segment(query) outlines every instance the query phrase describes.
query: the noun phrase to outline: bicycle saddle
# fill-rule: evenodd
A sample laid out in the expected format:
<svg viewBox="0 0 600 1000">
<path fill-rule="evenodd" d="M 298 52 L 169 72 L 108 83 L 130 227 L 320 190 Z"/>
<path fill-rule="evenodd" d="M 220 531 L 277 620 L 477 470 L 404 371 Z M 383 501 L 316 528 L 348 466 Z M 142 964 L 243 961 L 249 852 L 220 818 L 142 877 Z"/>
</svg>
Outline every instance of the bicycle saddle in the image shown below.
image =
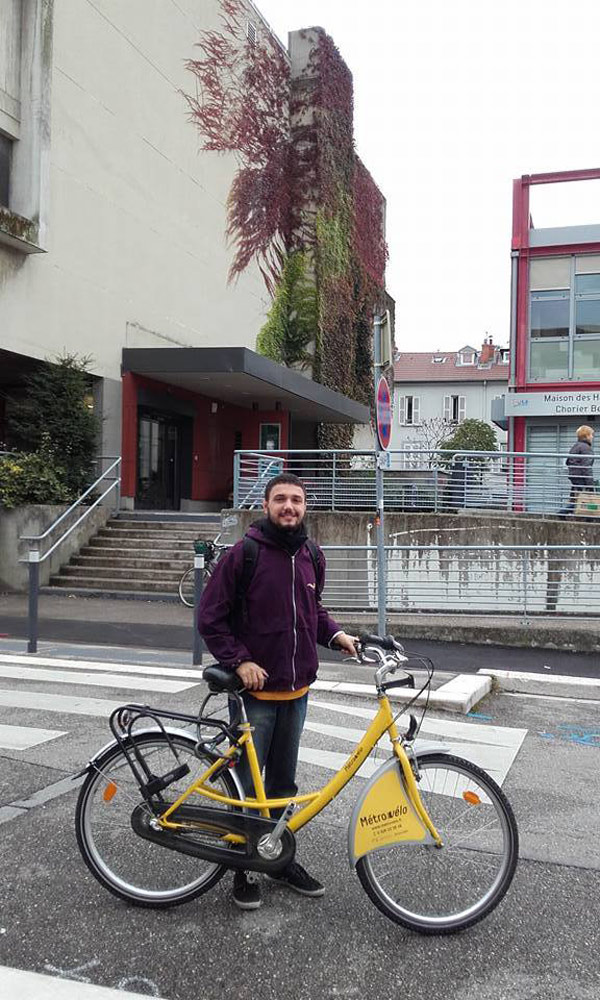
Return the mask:
<svg viewBox="0 0 600 1000">
<path fill-rule="evenodd" d="M 212 693 L 223 692 L 237 692 L 244 688 L 241 679 L 236 673 L 218 666 L 210 666 L 203 669 L 203 680 L 208 683 L 209 689 Z"/>
</svg>

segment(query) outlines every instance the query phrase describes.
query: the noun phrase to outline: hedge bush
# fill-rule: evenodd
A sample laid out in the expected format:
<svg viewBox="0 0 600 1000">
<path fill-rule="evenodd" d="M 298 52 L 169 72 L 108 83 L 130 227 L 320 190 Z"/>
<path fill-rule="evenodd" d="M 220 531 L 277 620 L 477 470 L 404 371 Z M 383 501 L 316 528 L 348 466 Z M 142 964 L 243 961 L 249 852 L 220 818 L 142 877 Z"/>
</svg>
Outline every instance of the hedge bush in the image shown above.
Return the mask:
<svg viewBox="0 0 600 1000">
<path fill-rule="evenodd" d="M 0 457 L 0 508 L 11 509 L 24 504 L 59 504 L 71 502 L 75 498 L 72 491 L 67 487 L 65 470 L 50 463 L 48 454 L 43 452 L 35 453 L 22 452 Z"/>
</svg>

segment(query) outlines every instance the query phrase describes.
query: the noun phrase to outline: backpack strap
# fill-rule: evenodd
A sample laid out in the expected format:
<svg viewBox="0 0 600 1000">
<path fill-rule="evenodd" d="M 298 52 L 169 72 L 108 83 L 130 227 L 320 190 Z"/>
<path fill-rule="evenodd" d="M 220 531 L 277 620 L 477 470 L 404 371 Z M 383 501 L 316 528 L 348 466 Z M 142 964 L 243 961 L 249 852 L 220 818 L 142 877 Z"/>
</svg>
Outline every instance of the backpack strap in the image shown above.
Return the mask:
<svg viewBox="0 0 600 1000">
<path fill-rule="evenodd" d="M 320 599 L 323 587 L 323 568 L 319 556 L 319 548 L 311 539 L 307 539 L 305 543 L 313 562 L 317 592 L 317 597 Z"/>
<path fill-rule="evenodd" d="M 233 623 L 238 626 L 245 624 L 248 618 L 246 597 L 255 571 L 259 555 L 260 545 L 255 539 L 246 535 L 243 538 L 243 554 L 242 571 L 237 584 L 232 619 Z"/>
</svg>

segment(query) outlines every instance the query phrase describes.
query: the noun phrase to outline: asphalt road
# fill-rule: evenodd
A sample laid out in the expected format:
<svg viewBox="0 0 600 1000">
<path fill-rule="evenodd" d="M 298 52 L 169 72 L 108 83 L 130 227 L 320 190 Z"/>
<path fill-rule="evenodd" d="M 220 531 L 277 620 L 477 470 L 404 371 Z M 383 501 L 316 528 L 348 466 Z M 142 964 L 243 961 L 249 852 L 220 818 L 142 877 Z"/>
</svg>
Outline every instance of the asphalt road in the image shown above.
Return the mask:
<svg viewBox="0 0 600 1000">
<path fill-rule="evenodd" d="M 600 656 L 596 654 L 577 653 L 561 650 L 530 649 L 419 640 L 404 640 L 407 649 L 430 657 L 439 670 L 463 672 L 475 672 L 481 668 L 553 673 L 573 676 L 600 677 Z M 114 622 L 73 619 L 44 618 L 40 620 L 40 639 L 63 642 L 136 647 L 142 649 L 190 650 L 191 646 L 191 627 L 178 624 L 118 621 Z M 27 638 L 26 618 L 0 612 L 0 634 L 8 638 Z"/>
<path fill-rule="evenodd" d="M 407 1000 L 539 1000 L 597 1000 L 600 980 L 600 925 L 595 916 L 600 888 L 600 845 L 596 834 L 600 779 L 597 705 L 494 694 L 479 705 L 477 719 L 457 718 L 456 752 L 496 763 L 516 735 L 515 753 L 508 758 L 503 787 L 513 805 L 520 829 L 521 859 L 509 895 L 485 921 L 458 936 L 424 938 L 393 924 L 373 907 L 348 864 L 346 842 L 349 815 L 362 781 L 358 776 L 299 836 L 299 858 L 326 883 L 327 894 L 321 900 L 305 899 L 265 880 L 262 909 L 247 914 L 236 910 L 231 899 L 231 878 L 227 875 L 208 895 L 166 912 L 131 908 L 105 892 L 82 864 L 74 837 L 75 790 L 29 808 L 0 825 L 0 866 L 3 890 L 0 923 L 0 964 L 173 1000 L 357 1000 L 364 995 L 380 1000 L 401 995 Z M 108 738 L 105 716 L 61 713 L 44 708 L 0 708 L 0 721 L 25 727 L 43 726 L 63 732 L 53 740 L 24 751 L 1 751 L 0 805 L 27 797 L 71 774 Z M 316 788 L 331 775 L 327 753 L 350 753 L 354 729 L 365 728 L 364 712 L 371 702 L 321 692 L 312 697 L 303 745 L 307 752 L 298 772 L 301 789 Z M 91 690 L 82 686 L 13 680 L 15 691 L 33 687 L 48 696 L 56 691 L 85 699 Z M 203 689 L 198 686 L 160 698 L 175 709 L 197 702 Z M 429 712 L 427 722 L 447 728 L 453 717 Z M 94 697 L 123 700 L 124 691 L 107 687 Z"/>
</svg>

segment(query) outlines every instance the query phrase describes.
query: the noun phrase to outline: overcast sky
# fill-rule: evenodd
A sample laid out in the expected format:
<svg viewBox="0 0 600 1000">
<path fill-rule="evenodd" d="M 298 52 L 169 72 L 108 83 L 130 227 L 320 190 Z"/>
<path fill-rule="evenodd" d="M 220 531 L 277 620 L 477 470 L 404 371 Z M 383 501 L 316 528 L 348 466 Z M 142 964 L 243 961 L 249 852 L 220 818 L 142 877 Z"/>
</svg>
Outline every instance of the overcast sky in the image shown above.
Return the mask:
<svg viewBox="0 0 600 1000">
<path fill-rule="evenodd" d="M 599 74 L 600 0 L 361 0 L 256 0 L 257 5 L 283 42 L 289 30 L 319 24 L 333 37 L 354 76 L 356 148 L 387 199 L 388 287 L 396 302 L 396 341 L 400 350 L 437 350 L 480 345 L 487 331 L 499 345 L 509 342 L 509 265 L 513 179 L 523 174 L 600 166 Z M 535 226 L 600 222 L 600 182 L 534 189 L 532 212 Z"/>
</svg>

